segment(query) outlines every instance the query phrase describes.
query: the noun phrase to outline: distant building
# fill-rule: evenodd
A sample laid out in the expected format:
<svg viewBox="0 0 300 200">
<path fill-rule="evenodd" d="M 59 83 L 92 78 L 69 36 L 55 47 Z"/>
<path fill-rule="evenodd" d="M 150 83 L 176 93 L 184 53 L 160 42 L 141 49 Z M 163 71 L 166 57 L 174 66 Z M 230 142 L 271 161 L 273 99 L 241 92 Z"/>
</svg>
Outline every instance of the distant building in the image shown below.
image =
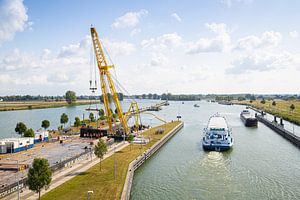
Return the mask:
<svg viewBox="0 0 300 200">
<path fill-rule="evenodd" d="M 0 102 L 3 102 L 3 99 L 0 99 Z"/>
</svg>

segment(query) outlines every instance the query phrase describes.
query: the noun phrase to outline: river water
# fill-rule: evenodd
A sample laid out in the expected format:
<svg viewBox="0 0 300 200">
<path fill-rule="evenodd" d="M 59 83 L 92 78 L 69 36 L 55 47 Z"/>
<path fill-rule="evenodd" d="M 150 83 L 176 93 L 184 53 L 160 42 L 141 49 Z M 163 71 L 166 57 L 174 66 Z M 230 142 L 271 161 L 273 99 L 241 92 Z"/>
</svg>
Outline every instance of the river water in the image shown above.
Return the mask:
<svg viewBox="0 0 300 200">
<path fill-rule="evenodd" d="M 158 113 L 171 117 L 175 116 L 179 111 L 185 124 L 184 128 L 179 132 L 148 161 L 137 170 L 134 177 L 131 195 L 131 200 L 150 199 L 206 199 L 239 199 L 243 200 L 248 199 L 300 199 L 300 150 L 276 133 L 261 123 L 258 124 L 258 128 L 246 128 L 240 120 L 239 115 L 244 106 L 228 106 L 205 102 L 199 102 L 200 108 L 193 108 L 194 102 L 185 102 L 185 105 L 180 102 L 171 102 L 170 106 L 166 107 Z M 201 139 L 203 134 L 203 130 L 210 116 L 218 112 L 226 117 L 230 127 L 232 128 L 235 141 L 233 149 L 227 152 L 203 152 L 201 144 Z"/>
<path fill-rule="evenodd" d="M 184 128 L 178 133 L 149 160 L 136 171 L 134 178 L 131 196 L 131 200 L 150 199 L 240 199 L 300 199 L 300 150 L 270 129 L 259 122 L 258 128 L 245 128 L 238 115 L 244 106 L 229 106 L 201 101 L 198 108 L 193 107 L 195 102 L 170 102 L 170 106 L 164 107 L 160 112 L 153 112 L 162 118 L 175 119 L 179 113 L 185 124 Z M 45 119 L 50 120 L 51 128 L 56 129 L 60 124 L 60 115 L 65 112 L 73 124 L 75 116 L 82 118 L 84 113 L 87 119 L 89 113 L 85 110 L 89 105 L 66 107 L 43 109 L 14 111 L 0 112 L 0 138 L 16 136 L 14 130 L 16 123 L 22 121 L 29 127 L 35 129 L 40 128 L 41 121 Z M 224 115 L 233 131 L 235 142 L 233 149 L 228 152 L 203 152 L 201 144 L 203 130 L 210 116 L 217 112 Z M 154 126 L 160 122 L 150 115 L 142 115 L 142 122 Z M 157 101 L 142 100 L 138 101 L 140 108 L 158 103 Z M 126 100 L 122 102 L 122 108 L 128 108 L 130 102 Z"/>
<path fill-rule="evenodd" d="M 80 117 L 80 119 L 84 118 L 88 118 L 89 112 L 84 109 L 91 107 L 96 109 L 96 105 L 82 105 L 80 106 L 70 106 L 54 108 L 40 109 L 25 110 L 11 111 L 0 112 L 0 138 L 15 137 L 20 137 L 15 132 L 15 127 L 18 122 L 24 122 L 28 128 L 32 128 L 36 130 L 40 129 L 42 120 L 46 119 L 50 121 L 50 125 L 49 129 L 57 129 L 60 125 L 60 117 L 62 113 L 66 113 L 69 118 L 69 122 L 65 125 L 68 126 L 74 123 L 76 116 Z M 149 100 L 137 100 L 140 107 L 144 107 L 156 104 L 161 101 Z M 149 115 L 142 115 L 142 122 L 156 124 L 160 122 Z M 129 107 L 131 101 L 125 100 L 120 103 L 126 112 Z M 103 108 L 102 104 L 97 107 L 98 108 Z"/>
</svg>

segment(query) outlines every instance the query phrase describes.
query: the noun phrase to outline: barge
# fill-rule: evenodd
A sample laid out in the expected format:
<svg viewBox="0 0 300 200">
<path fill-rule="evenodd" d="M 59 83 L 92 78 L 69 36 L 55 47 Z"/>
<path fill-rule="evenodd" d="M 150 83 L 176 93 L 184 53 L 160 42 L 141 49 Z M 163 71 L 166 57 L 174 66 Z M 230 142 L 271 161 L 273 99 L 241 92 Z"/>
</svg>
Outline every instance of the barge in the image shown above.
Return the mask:
<svg viewBox="0 0 300 200">
<path fill-rule="evenodd" d="M 244 110 L 240 113 L 240 117 L 246 127 L 257 127 L 258 124 L 258 120 L 253 116 L 251 114 L 249 110 Z"/>
</svg>

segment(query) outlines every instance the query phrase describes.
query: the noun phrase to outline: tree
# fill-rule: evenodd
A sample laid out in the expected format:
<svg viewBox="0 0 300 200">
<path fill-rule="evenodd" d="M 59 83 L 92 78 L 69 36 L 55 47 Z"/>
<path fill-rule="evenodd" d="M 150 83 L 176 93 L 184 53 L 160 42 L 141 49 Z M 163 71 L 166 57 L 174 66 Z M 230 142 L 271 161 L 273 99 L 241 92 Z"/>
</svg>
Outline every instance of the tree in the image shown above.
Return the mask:
<svg viewBox="0 0 300 200">
<path fill-rule="evenodd" d="M 274 100 L 272 103 L 272 106 L 276 106 L 276 102 Z"/>
<path fill-rule="evenodd" d="M 294 104 L 291 104 L 290 109 L 292 112 L 295 108 Z"/>
<path fill-rule="evenodd" d="M 238 101 L 241 101 L 246 100 L 244 97 L 238 97 Z"/>
<path fill-rule="evenodd" d="M 99 139 L 99 141 L 96 145 L 94 150 L 94 154 L 100 159 L 100 172 L 101 170 L 101 161 L 103 158 L 103 157 L 107 151 L 107 147 L 105 143 L 102 139 Z"/>
<path fill-rule="evenodd" d="M 100 109 L 99 112 L 99 116 L 101 117 L 105 115 L 105 113 L 103 109 Z"/>
<path fill-rule="evenodd" d="M 95 120 L 94 114 L 92 112 L 89 114 L 89 118 L 91 122 L 94 122 Z"/>
<path fill-rule="evenodd" d="M 75 117 L 74 127 L 75 126 L 77 127 L 80 126 L 81 122 L 79 117 Z"/>
<path fill-rule="evenodd" d="M 15 132 L 16 132 L 21 135 L 27 130 L 27 129 L 26 125 L 22 122 L 21 122 L 17 123 L 15 130 Z"/>
<path fill-rule="evenodd" d="M 47 187 L 50 185 L 51 181 L 52 172 L 49 166 L 48 160 L 43 158 L 35 158 L 33 162 L 32 166 L 29 170 L 28 174 L 28 178 L 27 182 L 29 186 L 29 189 L 39 194 L 39 198 L 40 200 L 40 195 L 42 188 Z"/>
<path fill-rule="evenodd" d="M 47 120 L 43 120 L 42 123 L 41 128 L 42 126 L 45 130 L 50 126 L 50 122 Z"/>
<path fill-rule="evenodd" d="M 167 100 L 167 94 L 163 93 L 161 96 L 161 100 Z"/>
<path fill-rule="evenodd" d="M 67 104 L 71 104 L 75 102 L 76 100 L 76 93 L 73 91 L 67 91 L 65 95 L 66 97 L 66 101 L 69 103 Z"/>
<path fill-rule="evenodd" d="M 127 139 L 130 144 L 130 152 L 131 150 L 131 145 L 134 138 L 134 135 L 133 134 L 129 134 L 127 138 Z"/>
<path fill-rule="evenodd" d="M 265 104 L 265 99 L 262 99 L 260 103 L 263 104 Z"/>
<path fill-rule="evenodd" d="M 31 129 L 27 129 L 24 133 L 23 136 L 26 137 L 34 137 L 35 136 L 34 132 L 32 128 L 29 128 Z"/>
<path fill-rule="evenodd" d="M 68 115 L 64 113 L 61 115 L 60 122 L 62 125 L 63 123 L 65 127 L 65 123 L 69 122 L 68 121 Z"/>
</svg>

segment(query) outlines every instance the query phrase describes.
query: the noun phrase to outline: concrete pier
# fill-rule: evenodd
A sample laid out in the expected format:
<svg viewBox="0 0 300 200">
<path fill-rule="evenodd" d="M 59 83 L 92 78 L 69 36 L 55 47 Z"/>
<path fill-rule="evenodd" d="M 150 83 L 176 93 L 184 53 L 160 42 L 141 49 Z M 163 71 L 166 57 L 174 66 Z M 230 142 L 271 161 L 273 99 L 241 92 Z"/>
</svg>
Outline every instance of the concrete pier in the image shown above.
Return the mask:
<svg viewBox="0 0 300 200">
<path fill-rule="evenodd" d="M 257 114 L 256 117 L 258 120 L 276 132 L 299 148 L 300 148 L 300 137 L 297 136 L 291 132 L 285 129 L 284 128 L 283 123 L 281 118 L 280 123 L 279 125 L 276 121 L 278 120 L 272 122 L 267 119 L 261 115 Z"/>
</svg>

